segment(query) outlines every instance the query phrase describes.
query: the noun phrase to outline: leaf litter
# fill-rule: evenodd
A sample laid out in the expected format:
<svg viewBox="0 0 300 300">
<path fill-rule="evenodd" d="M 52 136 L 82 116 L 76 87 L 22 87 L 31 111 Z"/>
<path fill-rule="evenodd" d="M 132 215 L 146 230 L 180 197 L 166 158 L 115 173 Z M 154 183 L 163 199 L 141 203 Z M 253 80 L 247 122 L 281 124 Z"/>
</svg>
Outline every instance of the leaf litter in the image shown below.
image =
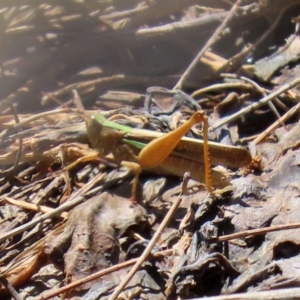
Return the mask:
<svg viewBox="0 0 300 300">
<path fill-rule="evenodd" d="M 292 299 L 299 298 L 299 197 L 299 128 L 297 103 L 299 96 L 298 1 L 238 1 L 233 5 L 219 0 L 211 7 L 196 3 L 174 1 L 125 2 L 88 3 L 75 1 L 21 4 L 5 3 L 1 4 L 1 87 L 0 146 L 1 185 L 0 226 L 0 292 L 4 299 L 59 299 L 61 294 L 68 299 L 202 299 L 225 299 L 234 294 L 241 300 L 251 295 L 253 299 Z M 248 146 L 255 161 L 246 168 L 229 168 L 214 166 L 214 174 L 222 186 L 210 196 L 202 184 L 193 180 L 180 182 L 186 170 L 174 171 L 174 163 L 166 163 L 154 172 L 144 172 L 140 180 L 138 203 L 130 201 L 133 172 L 104 157 L 85 162 L 84 157 L 96 153 L 89 145 L 85 124 L 73 104 L 72 90 L 76 90 L 89 111 L 97 110 L 123 125 L 163 132 L 170 131 L 201 107 L 209 115 L 210 139 L 228 145 L 237 144 Z M 188 133 L 190 137 L 201 138 L 201 126 Z M 64 168 L 78 159 L 82 161 L 69 171 Z M 256 104 L 262 98 L 265 105 Z M 15 107 L 17 114 L 10 112 Z"/>
</svg>

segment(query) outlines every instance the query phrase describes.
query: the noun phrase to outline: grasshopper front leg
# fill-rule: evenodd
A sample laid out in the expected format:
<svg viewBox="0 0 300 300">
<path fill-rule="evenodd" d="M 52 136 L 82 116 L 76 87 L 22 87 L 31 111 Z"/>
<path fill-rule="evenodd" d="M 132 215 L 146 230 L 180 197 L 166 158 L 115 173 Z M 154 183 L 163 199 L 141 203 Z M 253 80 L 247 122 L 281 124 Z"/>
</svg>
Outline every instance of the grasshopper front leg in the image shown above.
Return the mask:
<svg viewBox="0 0 300 300">
<path fill-rule="evenodd" d="M 139 177 L 142 170 L 141 166 L 137 163 L 126 161 L 122 161 L 121 164 L 121 166 L 124 166 L 130 169 L 134 172 L 135 175 L 134 180 L 132 184 L 132 193 L 131 200 L 134 202 L 136 202 L 137 192 Z"/>
<path fill-rule="evenodd" d="M 132 150 L 128 145 L 120 144 L 119 145 L 119 146 L 115 148 L 112 152 L 112 154 L 114 158 L 118 163 L 121 166 L 127 167 L 133 171 L 135 175 L 134 180 L 132 186 L 131 200 L 136 203 L 137 195 L 137 190 L 138 186 L 139 176 L 142 170 L 141 166 L 138 162 L 138 157 L 134 154 Z"/>
</svg>

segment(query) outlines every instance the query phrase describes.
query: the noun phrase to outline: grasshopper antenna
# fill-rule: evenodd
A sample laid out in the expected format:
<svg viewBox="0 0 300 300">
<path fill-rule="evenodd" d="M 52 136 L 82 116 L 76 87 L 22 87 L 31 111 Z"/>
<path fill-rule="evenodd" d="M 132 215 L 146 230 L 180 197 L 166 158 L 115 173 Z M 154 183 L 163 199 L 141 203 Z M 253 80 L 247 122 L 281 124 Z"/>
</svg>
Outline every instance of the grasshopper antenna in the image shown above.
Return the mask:
<svg viewBox="0 0 300 300">
<path fill-rule="evenodd" d="M 78 90 L 73 89 L 75 90 L 72 90 L 73 96 L 73 102 L 75 103 L 76 107 L 79 112 L 80 113 L 84 115 L 85 115 L 85 110 L 82 103 L 81 99 L 77 91 Z"/>
</svg>

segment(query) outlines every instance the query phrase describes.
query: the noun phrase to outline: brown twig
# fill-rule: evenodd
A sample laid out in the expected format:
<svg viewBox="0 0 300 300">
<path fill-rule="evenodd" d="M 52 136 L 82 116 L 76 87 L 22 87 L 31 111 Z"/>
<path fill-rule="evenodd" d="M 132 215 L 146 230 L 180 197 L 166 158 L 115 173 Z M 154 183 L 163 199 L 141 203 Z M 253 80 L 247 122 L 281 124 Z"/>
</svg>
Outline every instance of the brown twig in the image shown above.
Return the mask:
<svg viewBox="0 0 300 300">
<path fill-rule="evenodd" d="M 15 300 L 23 300 L 23 299 L 17 292 L 14 288 L 6 278 L 7 277 L 3 276 L 0 272 L 0 281 L 3 286 L 5 286 L 5 287 L 7 290 Z"/>
<path fill-rule="evenodd" d="M 264 98 L 265 96 L 266 98 L 267 94 L 264 88 L 260 87 L 257 83 L 252 80 L 251 79 L 244 76 L 239 76 L 235 74 L 230 74 L 224 73 L 220 75 L 222 76 L 220 77 L 234 78 L 238 78 L 246 82 L 251 84 L 256 90 L 257 92 L 261 93 Z M 280 117 L 281 117 L 271 100 L 268 104 L 270 108 L 273 112 L 279 121 Z M 283 123 L 281 124 L 284 126 L 285 126 Z"/>
<path fill-rule="evenodd" d="M 275 29 L 281 18 L 285 10 L 282 9 L 275 20 L 276 21 L 272 21 L 270 26 L 264 33 L 264 34 L 260 36 L 255 43 L 249 46 L 248 48 L 244 49 L 240 52 L 231 58 L 226 61 L 223 66 L 219 69 L 217 73 L 219 74 L 224 72 L 228 72 L 234 70 L 242 64 L 244 63 L 246 57 L 255 50 L 268 35 Z"/>
<path fill-rule="evenodd" d="M 232 240 L 233 239 L 242 238 L 248 236 L 253 236 L 265 234 L 269 232 L 279 231 L 280 230 L 284 230 L 295 229 L 300 228 L 300 223 L 292 223 L 290 224 L 278 225 L 274 226 L 244 231 L 218 237 L 217 240 L 221 242 L 226 241 Z"/>
<path fill-rule="evenodd" d="M 35 204 L 20 200 L 16 200 L 12 198 L 8 197 L 4 197 L 5 201 L 13 205 L 24 208 L 30 210 L 38 212 L 46 213 L 51 212 L 55 209 L 46 206 Z M 66 212 L 62 212 L 59 216 L 65 219 L 67 219 L 69 215 L 70 214 Z"/>
<path fill-rule="evenodd" d="M 44 300 L 51 299 L 56 296 L 60 294 L 64 293 L 77 287 L 104 276 L 118 270 L 125 268 L 134 264 L 138 261 L 138 258 L 135 258 L 128 261 L 124 262 L 118 264 L 97 272 L 82 279 L 73 282 L 65 286 L 49 292 L 44 295 L 40 296 L 42 297 L 37 298 L 37 300 Z M 153 258 L 155 258 L 161 256 L 165 256 L 173 253 L 173 249 L 169 249 L 167 250 L 161 251 L 153 254 Z"/>
<path fill-rule="evenodd" d="M 186 79 L 190 74 L 193 69 L 198 63 L 201 58 L 204 54 L 212 45 L 218 38 L 219 36 L 225 28 L 237 9 L 241 2 L 241 0 L 237 0 L 235 4 L 234 4 L 229 12 L 223 21 L 214 33 L 194 59 L 185 71 L 179 80 L 176 84 L 173 89 L 181 89 L 183 84 Z"/>
<path fill-rule="evenodd" d="M 12 129 L 13 130 L 20 129 L 21 127 L 26 125 L 38 119 L 40 119 L 48 116 L 53 115 L 60 113 L 64 113 L 77 112 L 77 110 L 71 109 L 56 109 L 56 110 L 44 112 L 39 114 L 34 115 L 18 123 L 4 131 L 0 134 L 0 139 L 2 139 L 9 135 Z"/>
<path fill-rule="evenodd" d="M 227 123 L 231 122 L 248 113 L 262 106 L 282 93 L 299 84 L 300 82 L 300 78 L 296 79 L 290 83 L 286 84 L 274 92 L 258 101 L 253 104 L 248 106 L 236 113 L 222 120 L 209 128 L 210 132 L 222 126 Z"/>
<path fill-rule="evenodd" d="M 224 83 L 212 84 L 212 85 L 202 88 L 193 92 L 191 96 L 191 97 L 195 98 L 201 95 L 202 94 L 207 93 L 214 92 L 225 89 L 251 89 L 252 91 L 253 87 L 253 86 L 249 84 L 240 82 L 226 82 Z"/>
<path fill-rule="evenodd" d="M 253 292 L 241 293 L 230 295 L 225 295 L 209 297 L 205 297 L 206 300 L 255 300 L 280 300 L 284 299 L 287 300 L 291 300 L 300 299 L 300 288 L 287 288 L 285 289 L 280 289 L 263 291 Z M 190 300 L 203 300 L 204 298 L 202 297 L 200 298 L 194 298 Z"/>
<path fill-rule="evenodd" d="M 259 143 L 272 132 L 278 127 L 285 121 L 292 117 L 300 108 L 300 103 L 299 103 L 293 107 L 287 112 L 278 120 L 275 122 L 260 134 L 253 140 L 253 144 L 256 145 Z"/>
</svg>

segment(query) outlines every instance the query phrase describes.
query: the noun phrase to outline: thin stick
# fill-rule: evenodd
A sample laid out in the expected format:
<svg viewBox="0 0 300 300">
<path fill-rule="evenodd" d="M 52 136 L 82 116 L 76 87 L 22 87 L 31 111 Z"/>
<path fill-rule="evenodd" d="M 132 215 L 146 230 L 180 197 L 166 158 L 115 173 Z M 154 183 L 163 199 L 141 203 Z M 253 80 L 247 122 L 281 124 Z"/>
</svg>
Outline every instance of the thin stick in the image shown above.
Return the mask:
<svg viewBox="0 0 300 300">
<path fill-rule="evenodd" d="M 213 84 L 209 86 L 205 87 L 195 91 L 191 94 L 191 97 L 194 98 L 198 97 L 202 94 L 207 93 L 218 91 L 225 89 L 239 89 L 248 90 L 248 89 L 252 90 L 253 88 L 253 86 L 249 84 L 240 82 L 224 82 L 226 83 L 221 83 Z"/>
<path fill-rule="evenodd" d="M 38 212 L 46 213 L 51 212 L 55 209 L 46 206 L 35 204 L 20 200 L 16 200 L 12 198 L 8 197 L 5 197 L 4 200 L 9 203 L 16 206 Z M 69 213 L 67 212 L 62 212 L 59 216 L 65 219 L 66 219 L 69 217 Z"/>
<path fill-rule="evenodd" d="M 3 286 L 5 286 L 5 287 L 9 292 L 13 298 L 13 299 L 18 300 L 23 300 L 23 299 L 17 292 L 11 284 L 6 278 L 7 277 L 3 276 L 0 272 L 0 281 Z"/>
<path fill-rule="evenodd" d="M 236 113 L 226 118 L 209 128 L 209 131 L 212 131 L 220 127 L 229 122 L 231 122 L 237 119 L 243 115 L 248 113 L 258 108 L 267 103 L 274 98 L 293 87 L 294 87 L 300 83 L 300 78 L 298 78 L 290 83 L 286 84 L 280 88 L 276 91 L 265 97 L 253 104 L 248 106 Z"/>
<path fill-rule="evenodd" d="M 114 265 L 103 270 L 101 270 L 82 279 L 80 279 L 64 286 L 55 290 L 52 290 L 39 298 L 35 299 L 38 300 L 44 300 L 51 299 L 56 296 L 60 294 L 64 293 L 77 287 L 104 276 L 118 270 L 125 268 L 134 264 L 137 262 L 138 258 L 123 262 L 116 265 Z M 173 253 L 173 249 L 167 249 L 169 250 L 160 251 L 156 253 L 153 254 L 153 258 L 155 258 L 161 256 L 165 256 Z"/>
<path fill-rule="evenodd" d="M 254 52 L 255 50 L 264 39 L 275 29 L 283 14 L 285 10 L 283 9 L 282 9 L 275 20 L 272 23 L 269 28 L 265 31 L 263 35 L 259 37 L 257 41 L 246 49 L 242 50 L 242 51 L 226 61 L 226 63 L 219 69 L 217 73 L 219 74 L 226 70 L 230 69 L 231 70 L 235 69 L 239 66 L 245 61 L 245 59 L 249 54 Z M 237 63 L 239 63 L 239 64 L 237 67 Z"/>
<path fill-rule="evenodd" d="M 177 199 L 172 205 L 170 209 L 166 215 L 164 219 L 157 230 L 146 248 L 143 253 L 140 257 L 127 275 L 122 281 L 110 297 L 109 300 L 115 300 L 134 275 L 137 272 L 144 262 L 148 257 L 151 252 L 151 251 L 159 239 L 164 229 L 168 224 L 171 219 L 171 218 L 180 204 L 182 200 L 182 192 L 181 194 Z M 186 187 L 186 181 L 188 180 L 185 176 L 184 179 L 183 186 Z M 185 190 L 185 188 L 182 189 Z"/>
<path fill-rule="evenodd" d="M 197 65 L 199 61 L 204 54 L 218 38 L 227 25 L 229 20 L 231 19 L 241 2 L 241 0 L 237 0 L 235 4 L 234 4 L 229 12 L 223 21 L 214 33 L 194 59 L 185 71 L 179 80 L 176 84 L 173 89 L 181 89 L 183 83 L 191 72 L 193 68 Z"/>
<path fill-rule="evenodd" d="M 300 288 L 287 288 L 283 289 L 270 290 L 254 292 L 241 293 L 237 293 L 230 295 L 225 295 L 209 297 L 205 297 L 205 300 L 259 300 L 280 300 L 284 299 L 287 300 L 291 300 L 300 299 Z M 204 298 L 202 297 L 200 298 L 194 298 L 190 300 L 203 300 Z"/>
<path fill-rule="evenodd" d="M 268 227 L 250 230 L 243 231 L 228 235 L 221 236 L 216 239 L 221 242 L 226 241 L 232 240 L 233 239 L 242 238 L 248 236 L 253 236 L 265 234 L 271 232 L 283 230 L 295 229 L 300 228 L 300 223 L 291 223 L 289 224 L 279 225 Z"/>
<path fill-rule="evenodd" d="M 246 77 L 233 74 L 230 74 L 224 73 L 220 75 L 222 76 L 221 77 L 233 78 L 237 78 L 247 82 L 251 84 L 258 92 L 262 94 L 263 97 L 266 97 L 267 95 L 266 90 L 261 87 L 254 81 L 249 78 Z M 279 121 L 280 117 L 281 117 L 276 108 L 272 102 L 271 100 L 268 104 L 270 108 L 273 112 Z M 281 125 L 285 126 L 284 124 Z"/>
<path fill-rule="evenodd" d="M 48 116 L 53 115 L 60 113 L 64 113 L 77 112 L 79 111 L 72 109 L 56 109 L 56 110 L 45 112 L 38 114 L 32 116 L 24 120 L 17 123 L 13 126 L 3 131 L 0 135 L 0 139 L 2 139 L 8 135 L 12 129 L 18 129 L 25 125 L 26 125 L 38 119 L 40 119 Z"/>
<path fill-rule="evenodd" d="M 300 108 L 300 103 L 299 103 L 293 107 L 287 112 L 279 119 L 253 140 L 253 144 L 256 145 L 259 143 L 272 132 L 278 127 L 285 121 L 294 115 Z"/>
</svg>

